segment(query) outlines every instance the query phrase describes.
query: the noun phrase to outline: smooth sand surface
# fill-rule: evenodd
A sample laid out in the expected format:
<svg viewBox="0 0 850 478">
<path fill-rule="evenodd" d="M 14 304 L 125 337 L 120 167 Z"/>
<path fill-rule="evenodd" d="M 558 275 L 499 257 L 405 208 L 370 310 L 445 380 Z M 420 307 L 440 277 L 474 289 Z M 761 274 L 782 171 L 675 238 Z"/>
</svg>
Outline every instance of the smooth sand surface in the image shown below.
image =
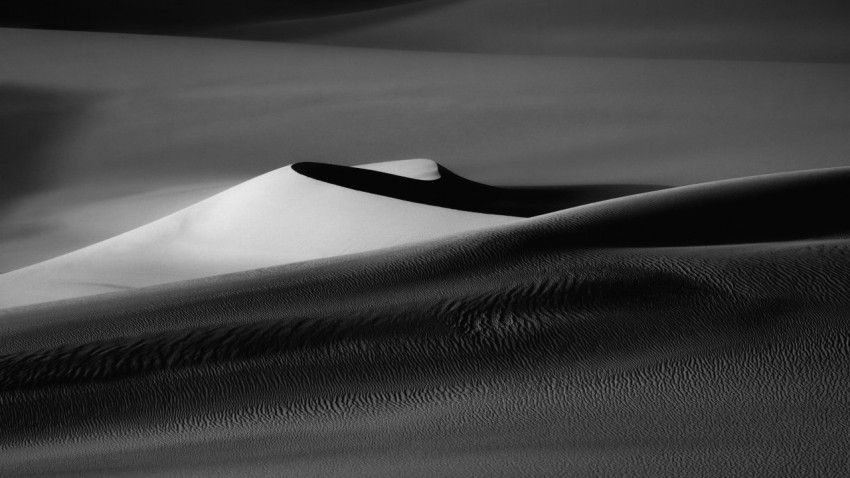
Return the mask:
<svg viewBox="0 0 850 478">
<path fill-rule="evenodd" d="M 0 309 L 37 303 L 168 283 L 397 246 L 515 221 L 517 217 L 471 212 L 427 205 L 346 188 L 304 176 L 290 167 L 284 167 L 246 182 L 173 214 L 118 236 L 82 249 L 26 268 L 0 275 Z M 424 159 L 365 165 L 361 168 L 379 172 L 378 181 L 388 174 L 399 175 L 409 180 L 431 182 L 440 177 L 434 161 Z"/>
<path fill-rule="evenodd" d="M 681 185 L 760 174 L 845 165 L 850 144 L 850 67 L 844 64 L 638 59 L 441 53 L 114 34 L 0 29 L 0 136 L 0 169 L 0 271 L 6 272 L 102 241 L 188 205 L 178 198 L 169 211 L 163 200 L 154 208 L 129 196 L 168 187 L 192 189 L 204 185 L 233 185 L 285 165 L 305 161 L 351 165 L 420 157 L 431 158 L 467 178 L 493 185 L 546 186 L 614 184 Z M 111 215 L 123 204 L 122 220 L 100 220 L 93 213 L 87 222 L 68 223 L 57 220 L 91 196 L 111 205 Z"/>
<path fill-rule="evenodd" d="M 850 58 L 850 13 L 834 0 L 775 0 L 768 3 L 760 0 L 721 0 L 685 3 L 674 0 L 646 0 L 639 2 L 625 2 L 621 0 L 425 0 L 378 10 L 357 12 L 310 19 L 245 23 L 198 30 L 196 34 L 223 37 L 376 48 L 501 54 L 615 57 L 847 62 Z"/>
</svg>

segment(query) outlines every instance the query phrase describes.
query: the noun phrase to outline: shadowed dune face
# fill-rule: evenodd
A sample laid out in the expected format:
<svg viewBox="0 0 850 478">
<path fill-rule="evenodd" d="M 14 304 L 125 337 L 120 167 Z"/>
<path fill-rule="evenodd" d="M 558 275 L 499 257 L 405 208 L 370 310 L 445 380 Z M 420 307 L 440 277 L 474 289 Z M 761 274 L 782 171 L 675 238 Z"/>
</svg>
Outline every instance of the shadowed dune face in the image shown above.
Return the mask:
<svg viewBox="0 0 850 478">
<path fill-rule="evenodd" d="M 620 0 L 591 1 L 523 0 L 333 0 L 311 1 L 283 0 L 150 2 L 85 0 L 70 3 L 53 0 L 16 1 L 3 6 L 0 26 L 168 34 L 393 49 L 510 54 L 671 58 L 847 62 L 850 58 L 850 15 L 841 2 L 830 0 L 799 1 L 725 0 L 710 2 L 681 2 L 673 0 L 654 0 L 637 3 Z"/>
<path fill-rule="evenodd" d="M 850 68 L 838 64 L 597 59 L 534 56 L 472 55 L 342 48 L 167 37 L 4 29 L 0 34 L 0 53 L 6 66 L 0 73 L 8 83 L 55 91 L 90 91 L 96 98 L 62 138 L 62 148 L 41 148 L 42 163 L 56 165 L 52 182 L 20 200 L 15 217 L 25 216 L 33 251 L 23 243 L 0 247 L 0 270 L 9 270 L 73 250 L 148 223 L 160 212 L 173 212 L 193 202 L 184 199 L 152 209 L 130 206 L 138 199 L 126 196 L 164 189 L 194 190 L 204 185 L 219 184 L 217 191 L 285 164 L 307 161 L 347 165 L 428 156 L 471 180 L 500 185 L 557 185 L 640 184 L 681 185 L 760 174 L 846 165 L 850 141 Z M 116 206 L 99 219 L 92 213 L 86 228 L 55 224 L 76 212 L 68 207 L 92 197 Z M 0 230 L 22 232 L 20 220 L 1 219 Z M 30 114 L 54 121 L 50 111 L 34 108 Z"/>
<path fill-rule="evenodd" d="M 682 2 L 674 0 L 653 0 L 638 2 L 618 0 L 521 0 L 458 0 L 399 7 L 380 12 L 366 12 L 328 18 L 240 25 L 206 31 L 206 35 L 229 37 L 379 48 L 478 53 L 624 57 L 847 62 L 850 58 L 850 12 L 841 2 L 830 0 L 800 1 L 724 0 L 709 2 Z"/>
<path fill-rule="evenodd" d="M 8 204 L 21 196 L 49 187 L 56 176 L 55 169 L 64 167 L 51 160 L 50 150 L 61 145 L 63 139 L 73 131 L 80 118 L 86 111 L 89 101 L 84 94 L 76 94 L 48 88 L 0 82 L 0 214 Z"/>
<path fill-rule="evenodd" d="M 0 28 L 0 151 L 0 272 L 29 258 L 64 255 L 0 276 L 0 476 L 322 477 L 617 476 L 850 476 L 850 220 L 844 206 L 850 203 L 850 10 L 832 0 L 722 0 L 711 2 L 597 0 L 243 1 L 32 0 L 0 5 L 0 25 L 174 34 L 183 37 Z M 229 41 L 201 36 L 277 41 Z"/>
<path fill-rule="evenodd" d="M 84 245 L 84 241 L 68 240 L 35 214 L 23 213 L 34 197 L 61 186 L 63 171 L 67 167 L 56 153 L 63 148 L 85 122 L 95 98 L 93 94 L 21 83 L 3 83 L 0 78 L 0 225 L 0 273 L 37 262 Z"/>
<path fill-rule="evenodd" d="M 831 170 L 817 170 L 727 181 L 679 188 L 587 206 L 573 210 L 577 232 L 568 239 L 570 245 L 588 247 L 669 247 L 777 242 L 847 236 L 850 231 L 850 222 L 827 213 L 834 205 L 850 202 L 850 168 L 836 168 Z"/>
<path fill-rule="evenodd" d="M 347 188 L 393 198 L 440 207 L 489 214 L 524 217 L 531 217 L 606 199 L 663 189 L 663 186 L 638 185 L 596 185 L 529 188 L 500 188 L 477 183 L 459 176 L 439 165 L 439 178 L 426 182 L 359 169 L 320 163 L 298 163 L 292 166 L 293 170 L 308 177 Z"/>
<path fill-rule="evenodd" d="M 245 1 L 233 0 L 188 1 L 170 2 L 157 0 L 141 2 L 130 0 L 107 1 L 101 0 L 80 0 L 73 2 L 65 2 L 54 0 L 25 1 L 7 2 L 0 11 L 0 26 L 78 30 L 152 32 L 163 33 L 178 33 L 201 26 L 228 25 L 234 22 L 298 18 L 336 14 L 408 3 L 415 0 L 249 0 Z"/>
</svg>

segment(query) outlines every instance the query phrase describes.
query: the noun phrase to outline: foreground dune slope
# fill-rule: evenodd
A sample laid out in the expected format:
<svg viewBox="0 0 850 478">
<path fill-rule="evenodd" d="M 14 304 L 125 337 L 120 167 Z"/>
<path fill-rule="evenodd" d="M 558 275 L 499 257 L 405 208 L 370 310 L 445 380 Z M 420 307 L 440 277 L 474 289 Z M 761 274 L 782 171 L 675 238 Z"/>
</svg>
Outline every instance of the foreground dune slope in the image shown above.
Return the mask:
<svg viewBox="0 0 850 478">
<path fill-rule="evenodd" d="M 464 205 L 460 197 L 450 204 L 427 205 L 428 198 L 439 198 L 442 188 L 437 165 L 431 160 L 412 160 L 369 166 L 362 170 L 340 167 L 344 172 L 361 172 L 364 178 L 354 174 L 356 190 L 315 179 L 300 173 L 293 167 L 286 167 L 258 177 L 166 217 L 113 238 L 45 262 L 0 276 L 0 307 L 10 307 L 160 284 L 396 246 L 518 220 L 510 216 L 462 211 Z M 395 198 L 369 192 L 383 184 L 398 184 Z M 404 188 L 415 188 L 420 194 L 414 198 L 405 193 Z"/>
<path fill-rule="evenodd" d="M 565 473 L 671 476 L 846 474 L 850 397 L 850 323 L 850 223 L 834 207 L 847 201 L 850 167 L 734 180 L 665 190 L 589 204 L 519 222 L 401 248 L 50 305 L 8 311 L 3 315 L 0 365 L 0 443 L 6 449 L 0 468 L 7 473 L 103 474 L 272 476 L 277 474 L 394 476 L 400 474 L 561 476 Z"/>
</svg>

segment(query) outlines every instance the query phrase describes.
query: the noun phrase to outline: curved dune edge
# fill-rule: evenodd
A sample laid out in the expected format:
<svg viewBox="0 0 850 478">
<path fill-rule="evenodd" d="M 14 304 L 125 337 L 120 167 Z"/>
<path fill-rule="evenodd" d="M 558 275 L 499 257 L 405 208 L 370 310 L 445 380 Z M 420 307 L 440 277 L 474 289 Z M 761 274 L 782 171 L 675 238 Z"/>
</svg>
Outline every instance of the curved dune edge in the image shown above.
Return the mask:
<svg viewBox="0 0 850 478">
<path fill-rule="evenodd" d="M 346 188 L 390 198 L 438 207 L 478 213 L 529 218 L 611 198 L 627 196 L 666 188 L 662 186 L 644 185 L 588 185 L 541 187 L 496 187 L 469 180 L 432 161 L 419 160 L 405 168 L 416 168 L 415 177 L 409 177 L 407 173 L 388 176 L 380 172 L 392 172 L 391 166 L 385 166 L 386 171 L 369 166 L 352 168 L 326 163 L 303 162 L 292 165 L 293 170 L 312 179 Z M 401 162 L 388 162 L 379 164 L 394 165 Z M 422 164 L 429 164 L 431 169 L 423 168 Z"/>
<path fill-rule="evenodd" d="M 850 236 L 850 222 L 842 217 L 810 213 L 814 210 L 824 210 L 846 200 L 850 190 L 850 171 L 850 167 L 774 174 L 687 186 L 601 201 L 529 219 L 444 238 L 348 256 L 254 270 L 92 297 L 0 311 L 0 325 L 5 332 L 49 322 L 59 316 L 66 322 L 113 313 L 119 303 L 130 313 L 137 307 L 147 311 L 180 306 L 184 300 L 200 305 L 199 298 L 209 294 L 224 302 L 251 295 L 254 290 L 272 290 L 278 278 L 304 276 L 318 284 L 331 278 L 324 273 L 339 268 L 358 268 L 368 266 L 366 273 L 374 272 L 371 262 L 389 261 L 395 267 L 417 269 L 418 256 L 427 256 L 438 274 L 454 269 L 453 262 L 463 263 L 475 258 L 485 261 L 526 254 L 586 251 L 629 251 L 650 248 L 663 250 L 692 249 L 707 253 L 745 248 L 767 250 L 823 241 L 841 246 Z M 60 338 L 49 339 L 50 335 L 40 331 L 38 337 L 43 345 L 63 343 Z M 131 320 L 120 320 L 122 326 L 134 328 L 139 325 Z M 89 329 L 83 337 L 99 336 L 100 332 Z M 5 347 L 14 342 L 6 332 Z M 197 318 L 205 324 L 205 313 Z M 22 322 L 21 317 L 29 317 L 30 323 Z"/>
<path fill-rule="evenodd" d="M 493 187 L 467 180 L 428 159 L 413 159 L 349 167 L 315 163 L 299 163 L 262 175 L 152 223 L 71 253 L 0 276 L 0 309 L 121 291 L 250 270 L 400 246 L 499 225 L 600 200 L 657 190 L 659 186 L 615 185 L 514 188 Z"/>
<path fill-rule="evenodd" d="M 422 202 L 400 200 L 369 193 L 369 187 L 360 187 L 360 191 L 302 175 L 295 167 L 286 167 L 258 177 L 166 217 L 113 238 L 57 258 L 0 276 L 0 307 L 10 307 L 136 288 L 397 246 L 518 220 L 506 215 L 483 214 L 431 206 Z M 436 164 L 428 159 L 365 166 L 371 170 L 342 167 L 347 172 L 363 172 L 379 183 L 397 180 L 426 185 L 421 190 L 431 197 L 440 191 L 430 191 L 439 180 L 426 180 L 439 175 Z"/>
<path fill-rule="evenodd" d="M 847 444 L 847 374 L 850 370 L 850 243 L 846 218 L 835 214 L 827 224 L 801 214 L 827 210 L 846 194 L 850 168 L 757 177 L 660 191 L 587 205 L 529 220 L 394 249 L 6 312 L 3 318 L 0 363 L 0 411 L 0 443 L 8 453 L 0 465 L 3 472 L 91 472 L 104 469 L 169 475 L 211 463 L 223 474 L 320 473 L 337 476 L 426 472 L 457 476 L 473 472 L 554 476 L 591 471 L 645 475 L 780 474 L 792 464 L 797 475 L 842 474 Z M 753 226 L 705 238 L 682 233 L 667 245 L 661 236 L 697 211 L 706 226 Z M 619 230 L 602 248 L 587 243 Z M 799 205 L 782 215 L 769 212 L 792 201 Z"/>
<path fill-rule="evenodd" d="M 423 181 L 431 181 L 440 179 L 440 167 L 434 161 L 425 159 L 411 159 L 407 160 L 403 160 L 375 163 L 355 166 L 352 168 L 362 169 L 381 172 L 395 176 Z"/>
</svg>

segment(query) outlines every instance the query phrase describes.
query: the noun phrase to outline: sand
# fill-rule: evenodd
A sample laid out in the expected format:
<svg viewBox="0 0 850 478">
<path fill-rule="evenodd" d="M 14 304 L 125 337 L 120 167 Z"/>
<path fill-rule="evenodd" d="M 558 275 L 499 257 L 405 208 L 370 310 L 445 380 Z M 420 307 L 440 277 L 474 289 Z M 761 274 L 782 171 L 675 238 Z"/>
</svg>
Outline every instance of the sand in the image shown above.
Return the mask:
<svg viewBox="0 0 850 478">
<path fill-rule="evenodd" d="M 237 15 L 226 25 L 196 25 L 167 35 L 111 33 L 0 29 L 0 274 L 0 295 L 8 306 L 0 310 L 0 476 L 648 476 L 847 476 L 850 420 L 850 223 L 844 210 L 850 199 L 850 80 L 845 13 L 828 2 L 713 2 L 706 7 L 659 0 L 640 3 L 532 0 L 452 0 L 423 2 L 321 18 L 251 21 Z"/>
<path fill-rule="evenodd" d="M 196 193 L 194 201 L 140 202 L 136 196 L 152 191 L 232 186 L 285 165 L 306 161 L 350 165 L 428 157 L 465 177 L 485 184 L 524 186 L 681 185 L 770 173 L 845 165 L 850 143 L 850 67 L 844 64 L 479 54 L 378 49 L 96 33 L 1 29 L 0 105 L 18 105 L 0 118 L 4 126 L 0 184 L 0 271 L 6 272 L 97 243 L 210 196 Z M 92 212 L 85 222 L 61 221 L 66 214 L 84 206 Z M 110 206 L 101 219 L 93 210 L 100 203 Z"/>
<path fill-rule="evenodd" d="M 164 476 L 305 474 L 334 476 L 415 474 L 468 475 L 638 474 L 668 476 L 730 474 L 842 474 L 846 469 L 848 330 L 845 313 L 850 303 L 847 221 L 801 219 L 811 208 L 826 209 L 849 190 L 850 172 L 847 168 L 736 180 L 654 192 L 590 204 L 457 237 L 379 252 L 230 275 L 201 281 L 8 311 L 0 322 L 4 339 L 1 374 L 5 453 L 3 464 L 8 473 L 139 474 Z M 701 212 L 700 222 L 715 236 L 675 234 L 682 221 L 694 221 L 691 207 Z M 771 211 L 776 199 L 800 206 L 783 215 Z"/>
<path fill-rule="evenodd" d="M 0 309 L 175 282 L 404 245 L 515 221 L 517 217 L 463 211 L 427 205 L 355 190 L 316 180 L 298 173 L 291 167 L 284 167 L 253 179 L 161 219 L 85 248 L 35 265 L 0 275 Z M 436 163 L 429 160 L 408 160 L 360 166 L 365 169 L 378 172 L 378 180 L 389 174 L 399 175 L 407 180 L 434 183 L 439 176 Z"/>
<path fill-rule="evenodd" d="M 769 5 L 758 0 L 719 0 L 708 3 L 683 4 L 674 0 L 647 0 L 637 3 L 614 0 L 573 0 L 568 2 L 547 0 L 431 0 L 376 10 L 339 14 L 328 17 L 279 21 L 247 22 L 196 30 L 189 33 L 232 38 L 390 49 L 497 54 L 629 58 L 669 58 L 817 62 L 847 62 L 850 58 L 850 13 L 831 0 L 812 0 L 805 3 L 794 0 L 774 0 Z"/>
</svg>

